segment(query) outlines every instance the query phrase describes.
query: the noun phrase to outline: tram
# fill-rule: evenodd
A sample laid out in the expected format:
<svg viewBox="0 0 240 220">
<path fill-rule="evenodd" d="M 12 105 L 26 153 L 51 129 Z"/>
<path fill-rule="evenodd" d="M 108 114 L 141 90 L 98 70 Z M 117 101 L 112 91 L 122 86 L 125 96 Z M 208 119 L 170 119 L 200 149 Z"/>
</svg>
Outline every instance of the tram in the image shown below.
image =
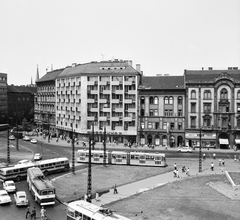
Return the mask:
<svg viewBox="0 0 240 220">
<path fill-rule="evenodd" d="M 110 150 L 106 151 L 106 164 L 130 165 L 147 166 L 151 166 L 166 167 L 167 165 L 166 161 L 166 157 L 164 153 L 150 152 L 140 152 L 134 151 L 136 152 L 118 151 L 108 151 Z M 96 163 L 103 164 L 104 162 L 104 151 L 102 150 L 91 150 L 91 161 L 92 163 Z M 76 161 L 80 163 L 88 163 L 89 159 L 89 151 L 85 149 L 81 149 L 77 151 L 76 157 Z"/>
</svg>

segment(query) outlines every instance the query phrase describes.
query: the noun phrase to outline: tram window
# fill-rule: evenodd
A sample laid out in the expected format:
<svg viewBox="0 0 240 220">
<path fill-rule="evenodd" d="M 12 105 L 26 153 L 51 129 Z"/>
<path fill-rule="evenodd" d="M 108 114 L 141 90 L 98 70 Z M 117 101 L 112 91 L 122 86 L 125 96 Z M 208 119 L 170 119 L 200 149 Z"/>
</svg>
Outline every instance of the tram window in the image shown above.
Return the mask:
<svg viewBox="0 0 240 220">
<path fill-rule="evenodd" d="M 12 172 L 12 170 L 10 170 L 5 173 L 7 174 L 11 174 Z"/>
<path fill-rule="evenodd" d="M 91 218 L 87 216 L 83 215 L 83 220 L 91 220 Z"/>
<path fill-rule="evenodd" d="M 13 170 L 14 173 L 18 173 L 19 171 L 19 169 L 17 169 Z"/>
<path fill-rule="evenodd" d="M 70 217 L 74 217 L 74 211 L 73 211 L 69 209 L 68 210 L 68 214 Z"/>
</svg>

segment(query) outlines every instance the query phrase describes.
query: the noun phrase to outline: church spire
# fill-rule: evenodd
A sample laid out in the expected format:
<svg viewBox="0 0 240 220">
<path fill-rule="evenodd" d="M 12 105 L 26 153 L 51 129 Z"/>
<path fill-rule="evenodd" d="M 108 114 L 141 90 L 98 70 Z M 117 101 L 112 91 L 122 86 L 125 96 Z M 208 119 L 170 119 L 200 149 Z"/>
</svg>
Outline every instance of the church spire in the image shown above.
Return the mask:
<svg viewBox="0 0 240 220">
<path fill-rule="evenodd" d="M 39 71 L 38 66 L 37 64 L 37 69 L 36 78 L 35 82 L 39 80 Z"/>
<path fill-rule="evenodd" d="M 33 84 L 32 81 L 32 75 L 31 78 L 31 86 Z"/>
</svg>

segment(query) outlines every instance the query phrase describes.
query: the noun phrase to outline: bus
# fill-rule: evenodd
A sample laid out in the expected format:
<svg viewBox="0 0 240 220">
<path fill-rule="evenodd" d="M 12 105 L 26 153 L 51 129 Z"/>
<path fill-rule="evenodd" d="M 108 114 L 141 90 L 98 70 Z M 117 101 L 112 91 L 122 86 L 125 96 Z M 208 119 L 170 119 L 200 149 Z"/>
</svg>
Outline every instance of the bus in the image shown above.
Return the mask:
<svg viewBox="0 0 240 220">
<path fill-rule="evenodd" d="M 164 153 L 152 152 L 143 152 L 137 151 L 133 152 L 127 151 L 112 151 L 108 150 L 107 152 L 106 150 L 106 163 L 109 164 L 127 165 L 142 166 L 148 166 L 167 167 L 166 156 Z M 103 164 L 104 157 L 104 153 L 103 150 L 91 150 L 92 163 L 96 163 Z M 88 163 L 89 157 L 89 151 L 84 149 L 79 149 L 77 152 L 76 157 L 76 161 L 82 163 Z"/>
<path fill-rule="evenodd" d="M 100 207 L 84 200 L 76 200 L 78 201 L 71 202 L 68 204 L 67 211 L 67 220 L 76 220 L 80 219 L 83 220 L 130 220 L 130 219 L 115 213 L 112 211 L 106 208 Z"/>
<path fill-rule="evenodd" d="M 67 157 L 63 157 L 59 158 L 49 159 L 33 162 L 31 161 L 27 163 L 22 164 L 18 164 L 14 166 L 11 166 L 0 168 L 0 180 L 4 181 L 7 180 L 12 180 L 19 181 L 27 178 L 27 170 L 32 167 L 39 167 L 43 172 L 45 176 L 46 176 L 51 173 L 64 172 L 68 171 L 70 167 L 69 161 Z"/>
<path fill-rule="evenodd" d="M 39 203 L 42 206 L 50 205 L 54 205 L 56 196 L 55 193 L 55 188 L 51 181 L 46 178 L 43 174 L 43 173 L 39 167 L 32 167 L 27 169 L 27 181 L 29 189 L 34 198 L 35 202 Z"/>
</svg>

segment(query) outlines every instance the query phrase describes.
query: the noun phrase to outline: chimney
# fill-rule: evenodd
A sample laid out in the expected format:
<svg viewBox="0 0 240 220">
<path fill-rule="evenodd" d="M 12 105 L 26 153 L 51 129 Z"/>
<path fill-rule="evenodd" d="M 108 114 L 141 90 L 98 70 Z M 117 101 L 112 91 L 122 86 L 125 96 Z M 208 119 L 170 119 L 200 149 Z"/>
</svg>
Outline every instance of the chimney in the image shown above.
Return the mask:
<svg viewBox="0 0 240 220">
<path fill-rule="evenodd" d="M 140 64 L 136 64 L 136 70 L 139 72 L 141 72 L 141 65 Z"/>
<path fill-rule="evenodd" d="M 213 68 L 212 67 L 208 67 L 208 70 L 213 70 Z"/>
<path fill-rule="evenodd" d="M 232 67 L 228 67 L 228 70 L 232 70 Z"/>
<path fill-rule="evenodd" d="M 132 66 L 132 60 L 128 60 L 127 63 L 128 61 L 128 65 Z"/>
<path fill-rule="evenodd" d="M 204 70 L 204 67 L 202 67 L 202 70 Z"/>
<path fill-rule="evenodd" d="M 75 67 L 76 65 L 76 63 L 72 63 L 72 67 Z"/>
</svg>

